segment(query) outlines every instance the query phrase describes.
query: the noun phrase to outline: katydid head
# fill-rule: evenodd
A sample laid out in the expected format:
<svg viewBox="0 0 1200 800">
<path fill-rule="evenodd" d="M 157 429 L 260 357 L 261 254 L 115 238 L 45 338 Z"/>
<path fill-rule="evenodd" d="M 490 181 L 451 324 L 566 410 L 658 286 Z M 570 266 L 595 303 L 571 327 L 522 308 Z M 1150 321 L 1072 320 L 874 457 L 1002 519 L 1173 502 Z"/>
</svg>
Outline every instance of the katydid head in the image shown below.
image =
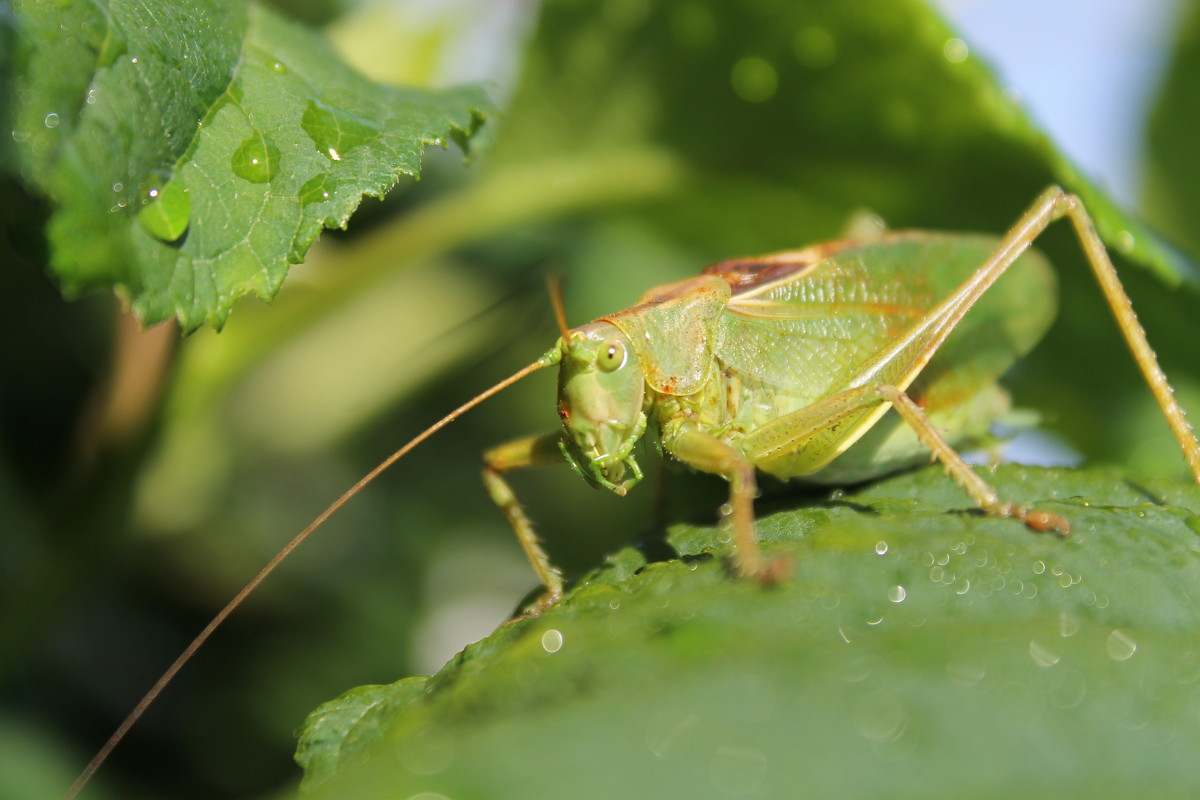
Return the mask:
<svg viewBox="0 0 1200 800">
<path fill-rule="evenodd" d="M 646 417 L 643 408 L 645 377 L 630 341 L 619 329 L 607 322 L 594 322 L 565 333 L 561 340 L 561 357 L 558 387 L 558 406 L 566 434 L 561 445 L 564 454 L 575 470 L 590 483 L 623 496 L 643 475 L 632 454 L 633 446 L 645 431 Z"/>
</svg>

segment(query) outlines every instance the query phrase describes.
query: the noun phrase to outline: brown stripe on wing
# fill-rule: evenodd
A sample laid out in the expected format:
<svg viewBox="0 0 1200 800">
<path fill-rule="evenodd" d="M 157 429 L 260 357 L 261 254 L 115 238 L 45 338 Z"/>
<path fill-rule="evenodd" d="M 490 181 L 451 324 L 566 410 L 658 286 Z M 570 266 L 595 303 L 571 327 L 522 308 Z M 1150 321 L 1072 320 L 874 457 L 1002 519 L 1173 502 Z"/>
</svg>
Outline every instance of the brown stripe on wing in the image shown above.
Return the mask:
<svg viewBox="0 0 1200 800">
<path fill-rule="evenodd" d="M 716 263 L 705 268 L 701 274 L 719 276 L 728 283 L 734 296 L 808 268 L 844 249 L 860 244 L 859 240 L 845 239 L 812 245 L 800 250 L 788 251 L 757 257 L 734 258 Z"/>
</svg>

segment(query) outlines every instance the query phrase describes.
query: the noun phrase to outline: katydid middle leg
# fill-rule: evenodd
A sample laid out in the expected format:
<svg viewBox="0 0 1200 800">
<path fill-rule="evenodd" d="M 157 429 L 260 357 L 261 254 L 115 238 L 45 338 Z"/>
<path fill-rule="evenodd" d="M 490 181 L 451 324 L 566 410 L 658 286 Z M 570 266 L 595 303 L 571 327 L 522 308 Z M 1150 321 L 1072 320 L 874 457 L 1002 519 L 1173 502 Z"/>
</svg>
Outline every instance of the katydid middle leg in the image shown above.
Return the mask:
<svg viewBox="0 0 1200 800">
<path fill-rule="evenodd" d="M 695 469 L 725 478 L 730 484 L 730 513 L 735 543 L 734 565 L 739 575 L 769 583 L 779 581 L 787 570 L 787 563 L 767 561 L 761 554 L 754 530 L 753 502 L 757 491 L 754 464 L 730 444 L 689 424 L 685 424 L 664 434 L 663 446 L 672 456 Z"/>
</svg>

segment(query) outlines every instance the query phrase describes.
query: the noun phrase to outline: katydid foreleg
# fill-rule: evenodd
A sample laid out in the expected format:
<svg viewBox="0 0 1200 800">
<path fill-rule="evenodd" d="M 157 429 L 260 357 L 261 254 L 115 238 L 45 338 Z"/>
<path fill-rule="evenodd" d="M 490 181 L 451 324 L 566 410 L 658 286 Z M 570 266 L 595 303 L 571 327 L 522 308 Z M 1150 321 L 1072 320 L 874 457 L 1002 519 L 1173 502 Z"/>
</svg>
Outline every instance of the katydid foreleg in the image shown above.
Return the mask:
<svg viewBox="0 0 1200 800">
<path fill-rule="evenodd" d="M 548 464 L 562 464 L 562 458 L 559 448 L 561 433 L 556 432 L 539 436 L 524 437 L 490 449 L 484 455 L 483 480 L 491 498 L 509 520 L 525 553 L 547 593 L 537 603 L 538 608 L 555 603 L 563 591 L 563 580 L 561 572 L 553 566 L 540 544 L 532 525 L 508 483 L 502 476 L 504 472 L 523 467 Z"/>
</svg>

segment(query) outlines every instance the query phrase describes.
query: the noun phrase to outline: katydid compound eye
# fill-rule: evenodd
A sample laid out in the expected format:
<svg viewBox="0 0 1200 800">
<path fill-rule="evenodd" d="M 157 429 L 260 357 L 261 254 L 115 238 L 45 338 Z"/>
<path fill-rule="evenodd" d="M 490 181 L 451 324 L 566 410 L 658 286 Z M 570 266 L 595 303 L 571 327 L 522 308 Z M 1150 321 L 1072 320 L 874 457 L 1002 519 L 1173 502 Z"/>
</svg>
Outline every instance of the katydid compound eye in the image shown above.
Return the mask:
<svg viewBox="0 0 1200 800">
<path fill-rule="evenodd" d="M 597 366 L 601 371 L 608 372 L 612 372 L 619 368 L 624 364 L 626 357 L 626 350 L 622 343 L 616 340 L 612 340 L 605 343 L 597 360 Z"/>
</svg>

